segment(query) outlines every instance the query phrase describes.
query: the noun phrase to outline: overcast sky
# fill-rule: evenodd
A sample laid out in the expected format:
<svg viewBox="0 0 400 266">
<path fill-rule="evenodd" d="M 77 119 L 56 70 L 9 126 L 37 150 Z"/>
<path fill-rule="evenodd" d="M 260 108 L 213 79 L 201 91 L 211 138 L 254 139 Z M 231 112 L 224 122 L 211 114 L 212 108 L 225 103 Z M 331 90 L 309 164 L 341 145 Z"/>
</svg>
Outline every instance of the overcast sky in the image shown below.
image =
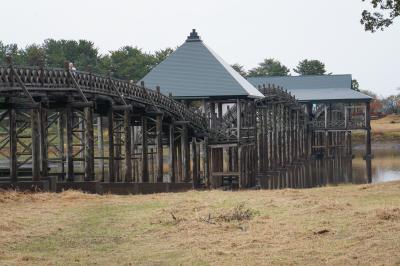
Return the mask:
<svg viewBox="0 0 400 266">
<path fill-rule="evenodd" d="M 205 43 L 229 63 L 240 63 L 247 69 L 254 67 L 265 58 L 275 58 L 292 69 L 303 59 L 318 59 L 325 63 L 327 71 L 337 74 L 351 73 L 359 82 L 362 89 L 368 89 L 385 96 L 399 92 L 400 82 L 400 22 L 383 32 L 367 33 L 359 22 L 362 10 L 369 5 L 359 0 L 248 0 L 244 1 L 234 0 L 115 0 L 111 1 L 99 0 L 69 0 L 65 1 L 47 0 L 13 0 L 1 2 L 0 29 L 0 40 L 6 43 L 16 43 L 21 46 L 33 43 L 40 43 L 46 38 L 62 39 L 85 39 L 93 41 L 102 53 L 119 48 L 124 45 L 138 46 L 149 52 L 163 48 L 181 46 L 192 28 L 196 28 Z"/>
</svg>

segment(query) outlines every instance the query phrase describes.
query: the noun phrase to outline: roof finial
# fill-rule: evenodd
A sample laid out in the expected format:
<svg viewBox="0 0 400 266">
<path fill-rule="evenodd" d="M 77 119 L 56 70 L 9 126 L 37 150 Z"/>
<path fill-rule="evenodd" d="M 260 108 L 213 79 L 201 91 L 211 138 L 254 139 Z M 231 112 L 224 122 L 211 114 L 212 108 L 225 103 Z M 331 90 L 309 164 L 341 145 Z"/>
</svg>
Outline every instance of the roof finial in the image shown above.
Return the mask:
<svg viewBox="0 0 400 266">
<path fill-rule="evenodd" d="M 201 41 L 200 36 L 199 37 L 196 31 L 196 29 L 192 29 L 192 31 L 189 36 L 188 36 L 186 41 L 191 42 L 197 41 Z"/>
</svg>

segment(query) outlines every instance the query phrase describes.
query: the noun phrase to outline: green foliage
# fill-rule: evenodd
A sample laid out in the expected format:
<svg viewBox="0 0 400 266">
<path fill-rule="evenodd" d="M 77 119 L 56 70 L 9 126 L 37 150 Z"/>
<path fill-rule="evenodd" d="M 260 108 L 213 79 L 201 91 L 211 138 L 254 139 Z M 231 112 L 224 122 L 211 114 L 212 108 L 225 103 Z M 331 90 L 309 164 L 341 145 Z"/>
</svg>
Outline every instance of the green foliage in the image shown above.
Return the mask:
<svg viewBox="0 0 400 266">
<path fill-rule="evenodd" d="M 116 51 L 112 51 L 110 56 L 111 62 L 111 71 L 113 72 L 113 76 L 121 79 L 138 80 L 151 70 L 152 67 L 155 63 L 155 58 L 150 54 L 143 53 L 141 49 L 136 47 L 126 46 Z"/>
<path fill-rule="evenodd" d="M 13 59 L 14 64 L 19 65 L 21 65 L 25 63 L 24 52 L 23 50 L 19 49 L 17 44 L 6 44 L 8 45 L 3 44 L 0 40 L 0 64 L 5 64 L 6 62 L 6 58 L 7 56 L 11 56 Z"/>
<path fill-rule="evenodd" d="M 42 46 L 36 44 L 32 44 L 32 45 L 27 46 L 25 50 L 25 62 L 27 65 L 36 66 L 44 66 L 46 61 L 46 53 Z"/>
<path fill-rule="evenodd" d="M 230 66 L 242 76 L 245 77 L 247 76 L 247 73 L 243 66 L 237 63 L 234 64 Z"/>
<path fill-rule="evenodd" d="M 357 80 L 355 79 L 353 79 L 352 82 L 352 84 L 351 88 L 356 91 L 360 91 L 359 86 L 359 84 Z"/>
<path fill-rule="evenodd" d="M 155 58 L 155 65 L 157 65 L 163 61 L 171 54 L 174 52 L 174 49 L 170 48 L 166 48 L 155 52 L 154 56 Z"/>
<path fill-rule="evenodd" d="M 66 61 L 72 62 L 77 69 L 83 71 L 89 71 L 101 74 L 111 74 L 117 78 L 137 81 L 143 77 L 155 66 L 160 63 L 175 50 L 171 48 L 168 48 L 157 51 L 153 54 L 149 53 L 144 53 L 139 47 L 125 46 L 115 51 L 111 51 L 107 54 L 101 55 L 93 42 L 85 40 L 62 40 L 46 39 L 42 45 L 35 44 L 29 45 L 25 49 L 21 49 L 15 44 L 3 44 L 0 40 L 0 64 L 6 64 L 6 56 L 11 56 L 14 64 L 19 65 L 43 66 L 63 68 Z"/>
<path fill-rule="evenodd" d="M 82 70 L 89 70 L 88 67 L 93 71 L 99 70 L 97 64 L 99 56 L 98 49 L 94 45 L 94 43 L 86 40 L 81 40 L 77 41 L 73 40 L 60 40 L 48 39 L 44 42 L 43 46 L 46 56 L 46 62 L 48 66 L 55 67 L 64 67 L 65 61 L 73 62 L 76 68 Z"/>
<path fill-rule="evenodd" d="M 383 30 L 393 24 L 394 20 L 400 15 L 400 0 L 369 0 L 374 10 L 372 13 L 367 10 L 363 10 L 362 15 L 361 24 L 364 25 L 365 31 L 375 32 L 377 30 Z M 366 0 L 361 0 L 364 2 Z"/>
<path fill-rule="evenodd" d="M 275 59 L 271 58 L 267 59 L 266 59 L 261 63 L 260 63 L 258 67 L 251 69 L 248 74 L 249 77 L 266 76 L 285 76 L 289 75 L 290 71 L 290 70 L 279 61 Z"/>
<path fill-rule="evenodd" d="M 300 61 L 297 67 L 293 69 L 294 72 L 299 74 L 300 75 L 322 75 L 326 74 L 325 65 L 325 64 L 318 60 L 309 60 L 305 59 L 305 60 Z"/>
</svg>

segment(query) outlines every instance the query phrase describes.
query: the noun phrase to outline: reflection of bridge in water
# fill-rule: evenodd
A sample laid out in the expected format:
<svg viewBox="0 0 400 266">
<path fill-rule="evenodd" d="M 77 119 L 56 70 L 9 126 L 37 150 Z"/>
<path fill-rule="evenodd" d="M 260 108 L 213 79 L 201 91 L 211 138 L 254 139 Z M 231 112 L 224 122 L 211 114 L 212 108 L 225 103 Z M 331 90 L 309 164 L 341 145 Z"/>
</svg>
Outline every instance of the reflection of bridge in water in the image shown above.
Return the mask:
<svg viewBox="0 0 400 266">
<path fill-rule="evenodd" d="M 369 98 L 363 98 L 364 105 L 360 109 L 360 100 L 310 101 L 297 100 L 292 94 L 274 85 L 262 86 L 246 95 L 232 95 L 197 97 L 164 96 L 162 88 L 157 87 L 153 90 L 128 82 L 85 72 L 39 67 L 16 67 L 10 64 L 0 67 L 0 145 L 2 186 L 18 186 L 22 188 L 34 185 L 44 189 L 49 184 L 53 189 L 80 188 L 84 190 L 120 193 L 142 193 L 185 190 L 191 188 L 230 186 L 244 188 L 259 186 L 263 188 L 309 187 L 352 180 L 351 161 L 352 156 L 351 139 L 351 130 L 361 129 L 367 131 L 366 152 L 366 166 L 370 170 L 370 133 Z M 198 45 L 202 43 L 196 35 L 191 36 L 183 46 Z M 224 68 L 239 84 L 249 83 L 232 72 L 220 61 Z M 143 79 L 152 86 L 152 72 Z M 171 76 L 170 80 L 178 82 L 183 79 Z M 179 59 L 179 48 L 173 55 Z M 167 59 L 163 67 L 168 66 Z M 23 175 L 31 177 L 29 181 Z"/>
</svg>

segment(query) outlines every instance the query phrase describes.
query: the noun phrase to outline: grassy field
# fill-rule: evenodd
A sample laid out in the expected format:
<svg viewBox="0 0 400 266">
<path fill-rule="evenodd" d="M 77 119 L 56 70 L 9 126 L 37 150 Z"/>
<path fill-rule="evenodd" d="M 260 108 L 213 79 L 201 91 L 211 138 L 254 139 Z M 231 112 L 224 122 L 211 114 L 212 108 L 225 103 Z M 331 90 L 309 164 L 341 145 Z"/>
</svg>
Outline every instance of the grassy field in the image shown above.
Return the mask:
<svg viewBox="0 0 400 266">
<path fill-rule="evenodd" d="M 185 193 L 130 196 L 104 195 L 90 195 L 72 191 L 55 194 L 48 193 L 26 194 L 14 192 L 0 192 L 0 265 L 117 265 L 209 265 L 320 264 L 341 265 L 345 264 L 374 265 L 400 265 L 400 182 L 375 185 L 349 185 L 301 190 L 282 190 L 278 191 L 252 190 L 235 192 L 211 191 L 193 191 Z"/>
</svg>

